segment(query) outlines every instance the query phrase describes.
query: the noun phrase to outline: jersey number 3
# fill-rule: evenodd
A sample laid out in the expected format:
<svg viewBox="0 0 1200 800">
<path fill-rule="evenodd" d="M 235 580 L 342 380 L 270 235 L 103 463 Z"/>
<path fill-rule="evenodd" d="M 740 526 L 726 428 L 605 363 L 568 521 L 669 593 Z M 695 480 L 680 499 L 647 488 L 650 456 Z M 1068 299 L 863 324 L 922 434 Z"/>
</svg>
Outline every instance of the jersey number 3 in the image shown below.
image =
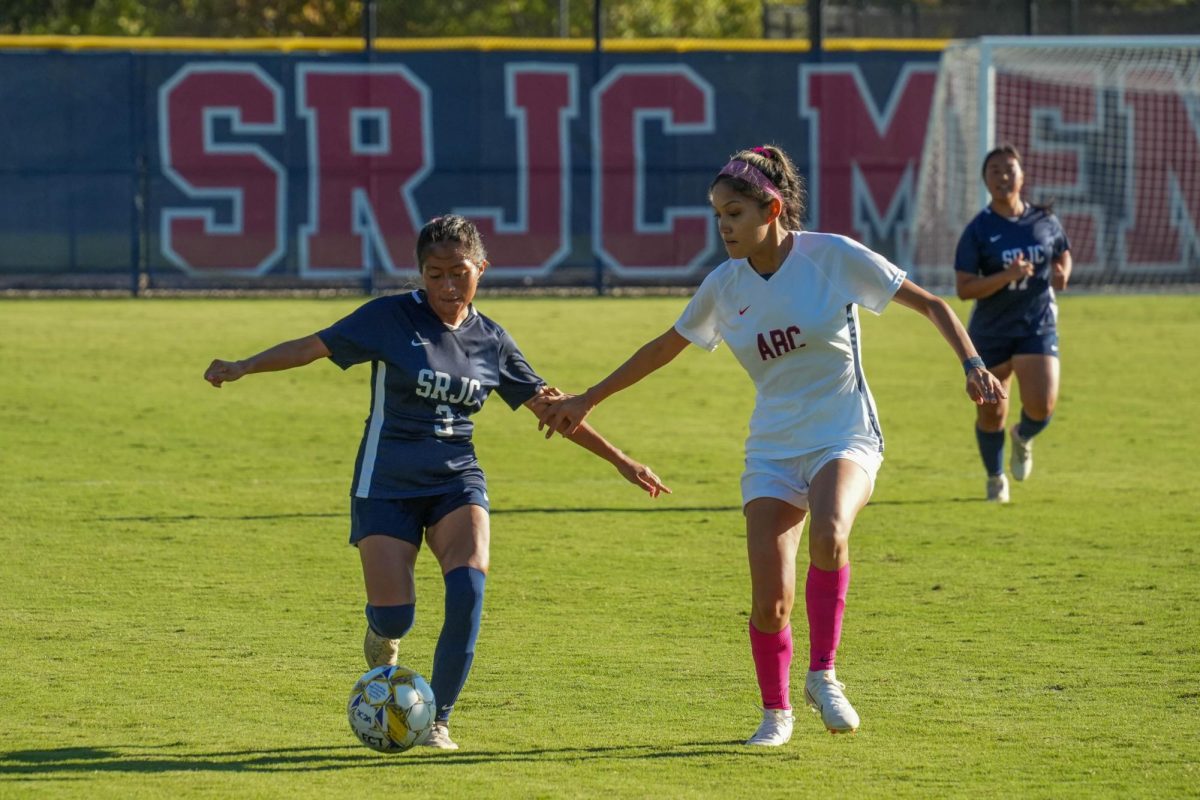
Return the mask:
<svg viewBox="0 0 1200 800">
<path fill-rule="evenodd" d="M 448 437 L 454 435 L 453 424 L 453 410 L 450 405 L 440 404 L 436 406 L 435 412 L 439 415 L 438 422 L 435 426 L 435 433 L 437 436 Z"/>
</svg>

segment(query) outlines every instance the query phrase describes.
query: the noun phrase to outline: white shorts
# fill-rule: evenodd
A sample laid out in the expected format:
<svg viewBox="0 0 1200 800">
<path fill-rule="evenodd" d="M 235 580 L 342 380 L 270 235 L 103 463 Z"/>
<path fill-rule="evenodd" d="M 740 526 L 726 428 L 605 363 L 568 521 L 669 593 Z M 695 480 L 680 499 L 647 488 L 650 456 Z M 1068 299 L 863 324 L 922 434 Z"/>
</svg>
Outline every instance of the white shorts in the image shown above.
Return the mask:
<svg viewBox="0 0 1200 800">
<path fill-rule="evenodd" d="M 860 466 L 869 478 L 873 492 L 876 476 L 884 459 L 881 453 L 866 445 L 851 444 L 834 446 L 790 458 L 776 459 L 748 457 L 741 479 L 743 506 L 752 500 L 760 498 L 773 498 L 781 500 L 801 509 L 808 510 L 808 494 L 811 481 L 821 468 L 834 459 L 848 460 Z"/>
</svg>

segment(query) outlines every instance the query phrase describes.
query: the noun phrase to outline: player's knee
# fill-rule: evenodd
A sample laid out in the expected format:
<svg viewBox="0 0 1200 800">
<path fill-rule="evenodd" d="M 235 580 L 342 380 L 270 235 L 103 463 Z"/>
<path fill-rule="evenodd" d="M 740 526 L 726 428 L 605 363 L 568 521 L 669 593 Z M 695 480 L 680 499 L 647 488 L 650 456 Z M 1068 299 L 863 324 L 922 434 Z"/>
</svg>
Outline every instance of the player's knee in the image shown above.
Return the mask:
<svg viewBox="0 0 1200 800">
<path fill-rule="evenodd" d="M 825 550 L 834 549 L 844 549 L 847 545 L 850 533 L 854 520 L 854 515 L 846 512 L 837 511 L 823 515 L 821 519 L 813 518 L 810 527 L 810 547 L 817 547 Z"/>
<path fill-rule="evenodd" d="M 848 541 L 852 519 L 840 524 L 834 519 L 830 519 L 823 525 L 814 525 L 810 531 L 810 541 L 809 545 L 810 555 L 815 560 L 827 563 L 832 562 L 842 562 L 848 550 Z"/>
<path fill-rule="evenodd" d="M 374 632 L 380 636 L 391 639 L 398 639 L 403 637 L 412 626 L 415 615 L 415 604 L 409 604 L 390 606 L 374 606 L 369 604 L 365 607 L 368 623 Z"/>
<path fill-rule="evenodd" d="M 792 605 L 791 599 L 786 598 L 778 598 L 773 601 L 755 604 L 751 614 L 751 621 L 755 628 L 763 633 L 775 633 L 783 629 L 789 624 Z"/>
<path fill-rule="evenodd" d="M 1049 421 L 1053 413 L 1053 403 L 1047 403 L 1044 404 L 1039 402 L 1022 406 L 1020 416 L 1021 422 L 1044 427 Z"/>
<path fill-rule="evenodd" d="M 1004 430 L 1007 413 L 1007 405 L 1002 406 L 998 404 L 986 404 L 978 407 L 976 426 L 978 430 L 986 432 L 995 432 Z"/>
</svg>

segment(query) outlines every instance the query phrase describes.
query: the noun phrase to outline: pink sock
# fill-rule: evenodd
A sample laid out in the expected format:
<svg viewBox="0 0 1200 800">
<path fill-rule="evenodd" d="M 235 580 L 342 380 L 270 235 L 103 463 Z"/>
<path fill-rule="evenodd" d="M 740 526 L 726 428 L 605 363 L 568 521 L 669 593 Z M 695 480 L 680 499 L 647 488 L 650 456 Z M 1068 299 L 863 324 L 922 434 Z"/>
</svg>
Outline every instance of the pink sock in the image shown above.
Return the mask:
<svg viewBox="0 0 1200 800">
<path fill-rule="evenodd" d="M 810 650 L 809 671 L 834 669 L 836 652 L 840 639 L 846 597 L 850 580 L 850 564 L 835 571 L 823 571 L 810 564 L 806 586 L 806 603 L 809 626 Z"/>
<path fill-rule="evenodd" d="M 790 709 L 789 692 L 789 678 L 793 649 L 790 625 L 776 633 L 764 633 L 758 630 L 751 621 L 749 628 L 751 648 L 764 709 Z"/>
</svg>

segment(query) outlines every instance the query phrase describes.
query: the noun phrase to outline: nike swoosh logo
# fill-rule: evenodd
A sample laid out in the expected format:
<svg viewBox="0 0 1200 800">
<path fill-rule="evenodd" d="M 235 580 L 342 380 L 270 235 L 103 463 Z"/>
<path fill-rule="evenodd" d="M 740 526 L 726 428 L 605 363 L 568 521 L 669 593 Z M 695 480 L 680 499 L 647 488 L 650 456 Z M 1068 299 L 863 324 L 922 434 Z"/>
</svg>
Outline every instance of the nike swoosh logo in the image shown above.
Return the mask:
<svg viewBox="0 0 1200 800">
<path fill-rule="evenodd" d="M 431 343 L 427 340 L 416 338 L 411 341 L 411 345 L 415 347 L 426 346 Z"/>
<path fill-rule="evenodd" d="M 989 242 L 993 243 L 997 241 L 1001 238 L 1002 235 L 995 235 L 990 237 L 989 238 Z"/>
<path fill-rule="evenodd" d="M 739 315 L 744 315 L 744 314 L 750 307 L 751 306 L 747 306 L 739 310 Z"/>
</svg>

